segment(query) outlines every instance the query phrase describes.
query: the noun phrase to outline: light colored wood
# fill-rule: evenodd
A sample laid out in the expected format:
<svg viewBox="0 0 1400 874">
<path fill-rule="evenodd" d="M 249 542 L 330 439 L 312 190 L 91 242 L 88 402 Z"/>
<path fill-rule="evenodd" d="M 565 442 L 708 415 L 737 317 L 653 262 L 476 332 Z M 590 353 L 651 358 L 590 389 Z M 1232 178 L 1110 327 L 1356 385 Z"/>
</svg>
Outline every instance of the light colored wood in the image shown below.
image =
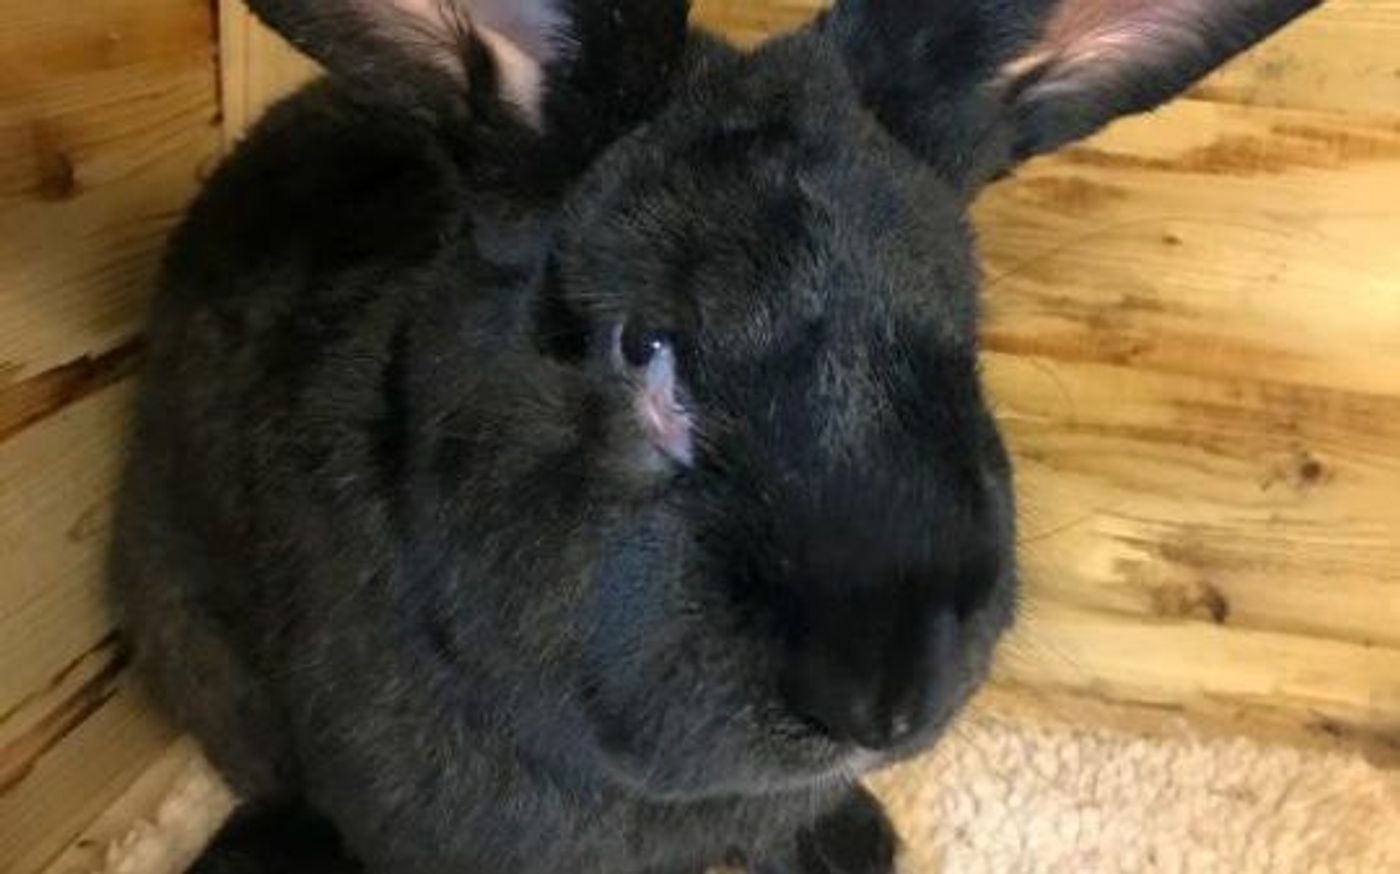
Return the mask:
<svg viewBox="0 0 1400 874">
<path fill-rule="evenodd" d="M 1129 364 L 1135 369 L 1246 377 L 1391 396 L 1400 395 L 1400 374 L 1393 366 L 1400 343 L 1393 329 L 1400 317 L 1400 299 L 1395 293 L 1400 251 L 1392 246 L 1400 209 L 1392 200 L 1400 154 L 1400 117 L 1245 107 L 1183 99 L 1150 118 L 1122 123 L 1088 145 L 1028 166 L 1014 183 L 995 187 L 980 201 L 977 216 L 985 235 L 990 313 L 989 346 L 1002 351 Z"/>
<path fill-rule="evenodd" d="M 44 869 L 166 750 L 175 737 L 167 726 L 132 688 L 128 672 L 121 672 L 84 694 L 75 717 L 32 762 L 27 771 L 8 774 L 0 796 L 0 871 L 24 874 Z"/>
<path fill-rule="evenodd" d="M 692 4 L 692 21 L 698 26 L 721 33 L 733 42 L 745 46 L 753 46 L 773 35 L 801 26 L 817 12 L 830 6 L 829 0 L 765 0 L 759 3 L 746 0 L 696 0 Z"/>
<path fill-rule="evenodd" d="M 1208 622 L 1239 629 L 1262 630 L 1400 649 L 1400 598 L 1394 597 L 1400 548 L 1395 539 L 1392 498 L 1400 484 L 1400 465 L 1385 443 L 1400 439 L 1392 424 L 1377 434 L 1347 428 L 1346 407 L 1400 413 L 1397 401 L 1269 383 L 1217 380 L 1197 376 L 1130 372 L 1112 365 L 1037 360 L 993 353 L 987 357 L 988 376 L 1020 464 L 1025 572 L 1040 597 L 1156 622 Z M 1288 432 L 1273 423 L 1305 404 L 1315 418 Z"/>
<path fill-rule="evenodd" d="M 75 4 L 0 0 L 0 871 L 27 874 L 43 867 L 169 745 L 173 734 L 132 692 L 101 589 L 108 525 L 134 374 L 141 360 L 140 328 L 165 238 L 218 155 L 220 145 L 213 12 L 207 0 L 116 0 Z"/>
<path fill-rule="evenodd" d="M 258 22 L 243 3 L 226 1 L 220 3 L 220 42 L 222 98 L 225 139 L 225 145 L 230 148 L 266 110 L 271 104 L 315 76 L 318 70 L 315 65 Z"/>
<path fill-rule="evenodd" d="M 1189 736 L 1199 740 L 1248 738 L 1263 744 L 1311 753 L 1358 754 L 1385 772 L 1394 788 L 1400 792 L 1400 751 L 1389 736 L 1363 735 L 1346 731 L 1343 726 L 1320 719 L 1312 723 L 1299 723 L 1295 714 L 1268 704 L 1231 702 L 1228 698 L 1202 699 L 1189 710 L 1175 701 L 1126 703 L 1092 690 L 1077 690 L 1056 686 L 1028 686 L 1004 680 L 985 685 L 968 705 L 970 718 L 989 717 L 1028 726 L 1056 726 L 1078 729 L 1119 731 L 1147 739 Z M 1400 794 L 1395 813 L 1400 817 Z"/>
<path fill-rule="evenodd" d="M 1194 90 L 1198 96 L 1254 105 L 1368 113 L 1391 113 L 1400 105 L 1400 61 L 1394 48 L 1400 36 L 1400 0 L 1329 0 L 1310 14 L 1305 24 L 1278 34 Z"/>
<path fill-rule="evenodd" d="M 1033 601 L 1023 617 L 1022 630 L 1005 649 L 998 676 L 1015 684 L 1045 689 L 1066 689 L 1110 700 L 1208 710 L 1216 702 L 1225 701 L 1269 711 L 1290 710 L 1302 726 L 1356 735 L 1399 754 L 1394 715 L 1400 707 L 1400 692 L 1393 679 L 1400 675 L 1400 652 L 1393 648 L 1217 626 L 1209 622 L 1132 622 L 1108 611 L 1071 607 L 1044 596 Z"/>
<path fill-rule="evenodd" d="M 1303 723 L 1343 726 L 1388 745 L 1400 746 L 1400 491 L 1400 257 L 1392 242 L 1400 235 L 1400 116 L 1257 107 L 1186 99 L 1150 118 L 1123 123 L 1084 147 L 1032 165 L 982 198 L 978 211 L 988 272 L 988 380 L 1019 462 L 1023 500 L 1023 555 L 1030 592 L 1026 623 L 1003 664 L 1002 675 L 1019 683 L 1072 689 L 1127 700 L 1205 705 L 1220 699 L 1291 709 Z"/>
<path fill-rule="evenodd" d="M 70 407 L 0 445 L 0 552 L 5 555 L 5 572 L 0 575 L 0 705 L 0 715 L 8 712 L 28 695 L 40 689 L 99 644 L 111 629 L 101 584 L 111 516 L 111 500 L 117 481 L 132 386 L 130 380 Z"/>
<path fill-rule="evenodd" d="M 43 874 L 93 874 L 97 872 L 140 872 L 144 874 L 178 874 L 185 871 L 230 810 L 235 800 L 202 756 L 196 744 L 186 737 L 169 746 L 95 821 L 72 840 L 55 861 L 46 867 Z"/>
<path fill-rule="evenodd" d="M 104 603 L 102 581 L 111 503 L 132 389 L 130 379 L 56 413 L 0 445 L 0 554 L 5 556 L 4 573 L 0 574 L 0 801 L 0 870 L 22 874 L 38 870 L 115 797 L 172 740 L 171 732 L 149 706 L 125 690 L 130 679 Z"/>
<path fill-rule="evenodd" d="M 182 211 L 217 148 L 217 112 L 210 11 L 202 0 L 113 0 L 98 5 L 0 0 L 0 199 L 0 390 L 89 354 L 99 354 L 137 335 L 164 236 Z"/>
</svg>

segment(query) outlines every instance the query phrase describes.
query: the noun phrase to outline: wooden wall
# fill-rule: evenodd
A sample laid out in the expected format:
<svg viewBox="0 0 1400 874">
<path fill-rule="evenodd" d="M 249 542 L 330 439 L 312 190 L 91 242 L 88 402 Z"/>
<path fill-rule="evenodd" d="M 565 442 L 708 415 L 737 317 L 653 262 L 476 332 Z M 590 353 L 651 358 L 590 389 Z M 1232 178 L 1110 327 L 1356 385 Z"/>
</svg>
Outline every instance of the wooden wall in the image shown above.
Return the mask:
<svg viewBox="0 0 1400 874">
<path fill-rule="evenodd" d="M 207 0 L 109 0 L 81 3 L 0 0 L 0 871 L 23 873 L 39 869 L 170 744 L 169 730 L 137 701 L 123 671 L 100 594 L 102 563 L 125 414 L 141 355 L 141 319 L 162 241 L 218 151 L 220 135 L 212 10 Z"/>
<path fill-rule="evenodd" d="M 986 348 L 989 383 L 1020 462 L 1024 506 L 1023 552 L 1030 592 L 1023 632 L 1010 649 L 1001 674 L 1010 682 L 1200 711 L 1277 712 L 1322 733 L 1346 735 L 1392 762 L 1400 752 L 1400 375 L 1400 88 L 1400 1 L 1334 0 L 1154 117 L 1122 123 L 1083 147 L 1027 167 L 1017 180 L 990 190 L 978 209 L 988 275 Z"/>
<path fill-rule="evenodd" d="M 988 278 L 987 377 L 1022 471 L 1026 620 L 998 669 L 1003 688 L 1047 690 L 1339 735 L 1384 757 L 1400 752 L 1400 250 L 1400 0 L 1336 0 L 1154 118 L 1129 122 L 988 192 L 977 210 Z M 101 564 L 125 412 L 140 359 L 140 319 L 163 237 L 225 141 L 234 141 L 269 103 L 312 69 L 225 0 L 216 20 L 207 0 L 113 0 L 81 4 L 0 0 L 0 872 L 37 872 L 170 744 L 169 732 L 130 689 L 100 598 Z M 698 18 L 747 42 L 807 18 L 818 0 L 698 0 Z"/>
</svg>

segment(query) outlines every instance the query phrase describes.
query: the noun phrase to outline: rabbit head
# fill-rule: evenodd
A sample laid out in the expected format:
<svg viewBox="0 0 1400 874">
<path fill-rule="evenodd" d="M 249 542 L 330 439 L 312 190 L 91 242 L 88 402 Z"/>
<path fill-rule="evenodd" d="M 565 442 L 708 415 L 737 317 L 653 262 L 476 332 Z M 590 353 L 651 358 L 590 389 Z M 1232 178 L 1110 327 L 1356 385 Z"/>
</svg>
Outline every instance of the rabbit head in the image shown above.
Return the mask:
<svg viewBox="0 0 1400 874">
<path fill-rule="evenodd" d="M 1012 618 L 1016 584 L 1011 469 L 978 381 L 977 268 L 965 211 L 980 188 L 1024 160 L 1089 135 L 1118 116 L 1152 108 L 1312 5 L 1304 0 L 844 0 L 809 26 L 744 55 L 685 31 L 684 3 L 575 0 L 254 0 L 264 17 L 373 100 L 400 106 L 440 133 L 476 178 L 534 192 L 558 205 L 528 290 L 530 351 L 581 388 L 569 428 L 606 449 L 590 475 L 603 482 L 581 588 L 541 582 L 532 597 L 572 599 L 564 627 L 532 629 L 530 644 L 568 663 L 555 671 L 560 695 L 576 708 L 579 757 L 645 793 L 674 798 L 769 790 L 843 775 L 926 747 L 985 675 L 995 643 Z"/>
</svg>

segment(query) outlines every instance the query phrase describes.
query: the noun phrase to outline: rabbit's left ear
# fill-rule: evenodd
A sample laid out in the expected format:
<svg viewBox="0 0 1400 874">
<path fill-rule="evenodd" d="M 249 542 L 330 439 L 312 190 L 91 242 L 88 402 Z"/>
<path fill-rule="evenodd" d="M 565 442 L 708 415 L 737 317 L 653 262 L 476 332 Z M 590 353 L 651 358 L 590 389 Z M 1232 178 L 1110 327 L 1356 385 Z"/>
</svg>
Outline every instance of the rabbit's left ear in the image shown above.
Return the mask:
<svg viewBox="0 0 1400 874">
<path fill-rule="evenodd" d="M 266 23 L 326 67 L 332 75 L 350 81 L 362 95 L 413 109 L 430 118 L 458 120 L 465 105 L 499 101 L 540 131 L 546 130 L 555 107 L 576 119 L 596 113 L 605 121 L 632 109 L 666 81 L 685 41 L 687 0 L 248 0 L 249 6 Z"/>
<path fill-rule="evenodd" d="M 1177 95 L 1211 71 L 1322 0 L 842 0 L 820 26 L 836 41 L 871 109 L 908 146 L 960 183 L 973 187 L 1023 159 L 1048 152 L 1089 135 L 1120 116 L 1150 110 Z"/>
</svg>

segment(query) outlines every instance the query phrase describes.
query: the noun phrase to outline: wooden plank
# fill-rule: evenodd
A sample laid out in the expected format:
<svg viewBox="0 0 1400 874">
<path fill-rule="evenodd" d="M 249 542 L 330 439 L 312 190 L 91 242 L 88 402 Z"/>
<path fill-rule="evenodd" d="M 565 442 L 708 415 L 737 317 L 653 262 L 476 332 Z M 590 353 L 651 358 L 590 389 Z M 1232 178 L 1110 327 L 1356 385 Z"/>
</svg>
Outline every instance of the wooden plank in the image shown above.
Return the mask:
<svg viewBox="0 0 1400 874">
<path fill-rule="evenodd" d="M 0 804 L 0 870 L 24 874 L 37 870 L 137 775 L 170 738 L 154 715 L 123 692 L 125 671 L 107 611 L 103 584 L 110 515 L 133 384 L 127 380 L 70 406 L 0 445 L 0 555 L 6 556 L 0 579 Z"/>
<path fill-rule="evenodd" d="M 184 738 L 170 746 L 151 766 L 46 868 L 44 874 L 90 874 L 97 871 L 172 874 L 184 872 L 233 806 L 234 800 L 190 738 Z"/>
<path fill-rule="evenodd" d="M 775 34 L 785 32 L 802 25 L 820 10 L 830 6 L 830 0 L 766 0 L 762 2 L 747 0 L 696 0 L 692 5 L 692 21 L 698 26 L 718 32 L 740 45 L 752 46 Z"/>
<path fill-rule="evenodd" d="M 0 386 L 0 442 L 60 411 L 70 404 L 134 374 L 144 356 L 144 343 L 138 338 L 95 356 L 86 355 L 23 381 Z"/>
<path fill-rule="evenodd" d="M 1343 113 L 1186 100 L 1150 118 L 1122 123 L 1084 147 L 1029 165 L 1015 181 L 992 189 L 977 208 L 988 269 L 988 378 L 1021 470 L 1027 620 L 1001 667 L 1001 677 L 1016 683 L 1200 710 L 1228 701 L 1277 712 L 1391 751 L 1400 735 L 1400 580 L 1400 378 L 1400 254 L 1390 242 L 1400 236 L 1400 120 L 1393 114 Z"/>
<path fill-rule="evenodd" d="M 1295 714 L 1264 704 L 1241 705 L 1226 699 L 1197 699 L 1189 712 L 1177 701 L 1126 702 L 1106 695 L 1100 690 L 1062 686 L 1029 686 L 1001 679 L 984 686 L 969 704 L 967 718 L 994 718 L 1025 726 L 1054 726 L 1073 729 L 1106 729 L 1152 740 L 1187 737 L 1196 740 L 1248 738 L 1255 742 L 1289 748 L 1307 754 L 1350 754 L 1359 752 L 1373 764 L 1391 773 L 1394 786 L 1400 790 L 1400 750 L 1393 737 L 1347 733 L 1341 726 L 1322 718 L 1300 723 Z M 1065 654 L 1047 656 L 1064 662 Z"/>
<path fill-rule="evenodd" d="M 61 741 L 111 697 L 117 680 L 126 667 L 128 659 L 119 644 L 116 635 L 109 635 L 62 670 L 43 687 L 0 714 L 0 795 L 7 794 L 30 778 L 38 765 Z"/>
<path fill-rule="evenodd" d="M 1298 635 L 1301 652 L 1318 637 L 1368 647 L 1399 647 L 1400 515 L 1392 498 L 1400 485 L 1400 260 L 1391 242 L 1400 232 L 1400 128 L 1395 117 L 1232 106 L 1187 100 L 1151 118 L 1124 123 L 1081 149 L 1028 166 L 1016 181 L 989 191 L 977 209 L 988 267 L 988 378 L 1020 461 L 1031 599 L 1092 609 L 1127 622 L 1193 621 Z M 1206 677 L 1224 662 L 1221 651 L 1209 647 L 1173 654 Z"/>
<path fill-rule="evenodd" d="M 22 874 L 39 870 L 168 745 L 172 734 L 129 689 L 102 591 L 108 525 L 131 392 L 131 376 L 141 360 L 140 326 L 166 236 L 218 152 L 220 143 L 212 7 L 204 0 L 107 0 L 95 5 L 0 0 L 0 425 L 0 870 Z"/>
<path fill-rule="evenodd" d="M 28 695 L 40 689 L 101 642 L 110 630 L 102 584 L 113 494 L 118 478 L 132 386 L 130 379 L 77 404 L 0 445 L 0 554 L 5 556 L 4 572 L 0 574 L 0 693 L 0 714 L 8 711 Z"/>
<path fill-rule="evenodd" d="M 25 874 L 42 870 L 142 774 L 173 741 L 173 732 L 131 688 L 125 671 L 102 675 L 71 693 L 73 697 L 52 696 L 54 710 L 31 732 L 0 741 L 0 857 L 0 871 Z"/>
<path fill-rule="evenodd" d="M 1400 542 L 1393 496 L 1400 492 L 1400 399 L 1306 390 L 1265 381 L 1222 381 L 1199 377 L 1131 372 L 1114 366 L 988 356 L 988 377 L 1020 467 L 1023 567 L 1035 599 L 1046 598 L 1152 622 L 1202 622 L 1400 649 Z M 1278 427 L 1276 422 L 1299 415 L 1297 428 Z M 1197 659 L 1203 671 L 1215 660 L 1204 651 Z M 1347 408 L 1364 410 L 1364 418 L 1351 420 Z"/>
<path fill-rule="evenodd" d="M 230 148 L 266 110 L 270 105 L 316 75 L 316 66 L 256 20 L 241 0 L 223 0 L 220 4 L 220 47 L 225 145 Z"/>
<path fill-rule="evenodd" d="M 997 673 L 999 679 L 1043 689 L 1064 689 L 1117 701 L 1207 709 L 1222 702 L 1256 707 L 1265 712 L 1288 711 L 1294 720 L 1334 734 L 1354 736 L 1385 752 L 1392 762 L 1400 760 L 1400 650 L 1221 627 L 1207 623 L 1131 623 L 1114 616 L 1039 599 L 1024 612 L 1021 626 L 1005 647 Z"/>
<path fill-rule="evenodd" d="M 203 0 L 111 0 L 95 6 L 0 0 L 0 181 L 0 389 L 128 343 L 139 330 L 163 241 L 219 147 L 211 11 Z"/>
<path fill-rule="evenodd" d="M 1245 57 L 1218 72 L 1194 91 L 1200 98 L 1265 106 L 1368 113 L 1389 113 L 1400 105 L 1400 57 L 1394 49 L 1400 39 L 1400 0 L 1328 0 L 1303 21 L 1256 47 Z"/>
</svg>

